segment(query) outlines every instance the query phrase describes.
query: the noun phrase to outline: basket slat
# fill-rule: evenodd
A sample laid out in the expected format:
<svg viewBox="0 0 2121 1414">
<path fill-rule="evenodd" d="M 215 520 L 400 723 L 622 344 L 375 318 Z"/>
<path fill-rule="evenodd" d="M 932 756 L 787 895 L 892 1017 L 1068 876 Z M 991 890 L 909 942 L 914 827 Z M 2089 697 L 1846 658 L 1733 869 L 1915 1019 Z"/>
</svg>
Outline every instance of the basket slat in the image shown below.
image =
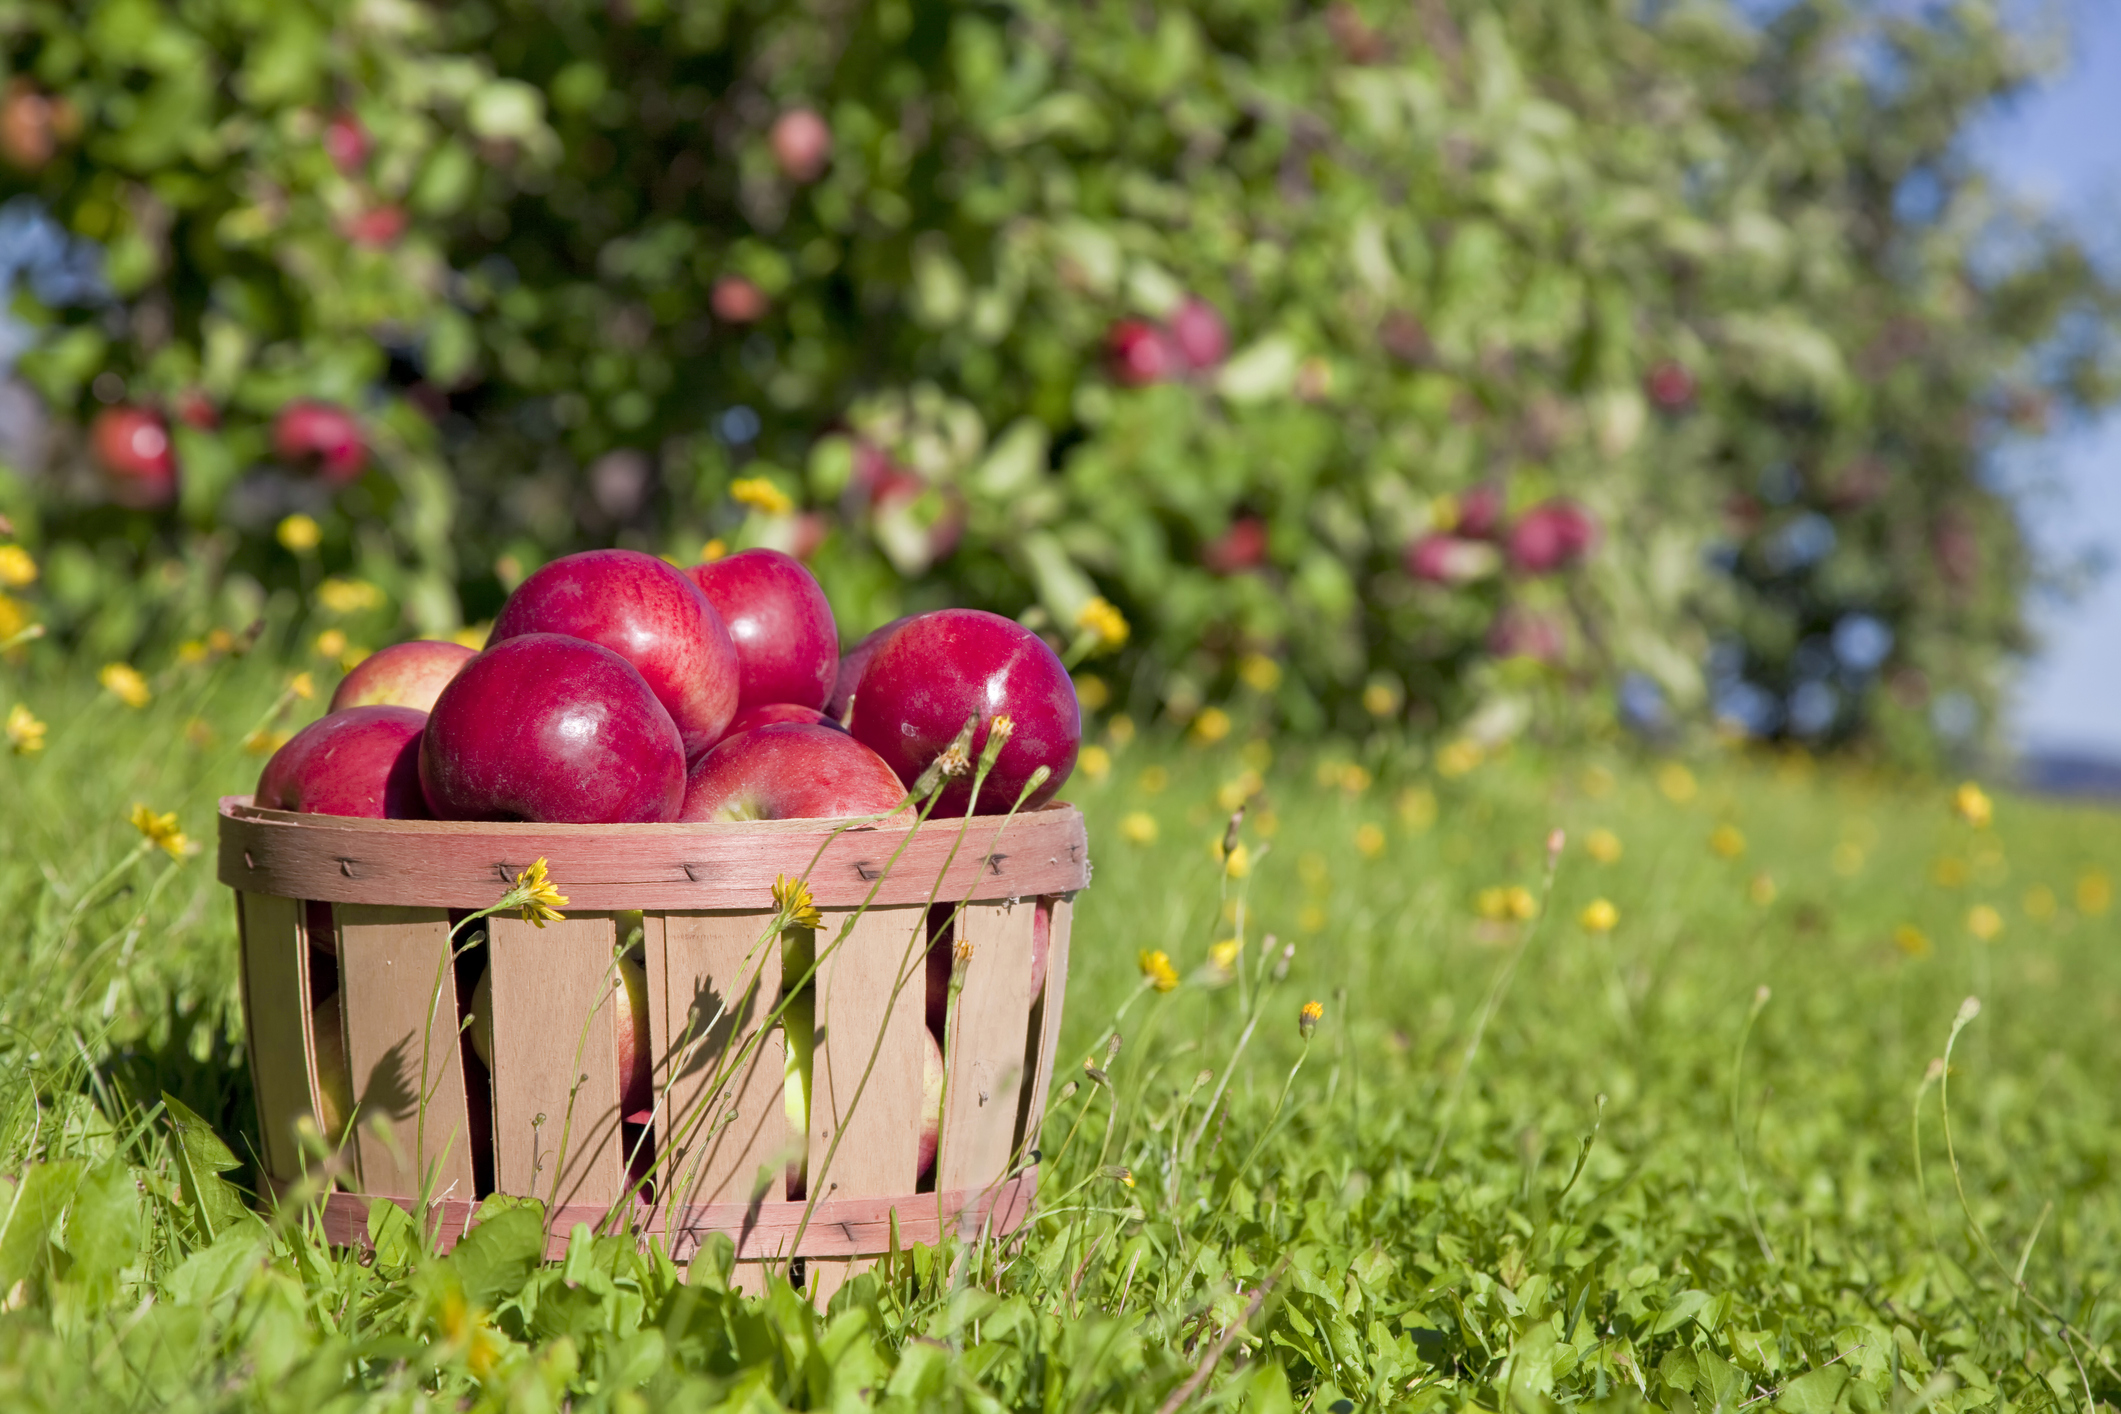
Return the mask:
<svg viewBox="0 0 2121 1414">
<path fill-rule="evenodd" d="M 604 1206 L 618 1199 L 624 1187 L 618 1106 L 617 1009 L 625 1004 L 613 964 L 616 925 L 610 915 L 574 914 L 540 928 L 516 918 L 497 916 L 488 919 L 492 975 L 496 1185 L 502 1192 L 538 1197 L 551 1205 Z"/>
<path fill-rule="evenodd" d="M 1030 899 L 1015 905 L 969 905 L 958 918 L 959 937 L 972 947 L 946 1033 L 944 1107 L 935 1185 L 945 1191 L 991 1183 L 1007 1172 L 1017 1133 L 1020 1091 L 1023 1083 L 1034 903 Z"/>
<path fill-rule="evenodd" d="M 265 1162 L 270 1177 L 280 1183 L 292 1182 L 301 1175 L 301 1153 L 294 1128 L 302 1117 L 315 1117 L 315 1059 L 310 1035 L 306 943 L 302 933 L 300 902 L 246 892 L 240 895 L 239 924 L 244 1005 Z"/>
<path fill-rule="evenodd" d="M 812 1197 L 830 1200 L 909 1194 L 915 1192 L 924 1016 L 925 908 L 871 909 L 855 920 L 849 937 L 827 953 L 848 915 L 826 910 L 818 936 L 817 1022 L 808 1144 L 808 1184 Z M 827 1172 L 826 1156 L 836 1134 L 841 1138 Z"/>
<path fill-rule="evenodd" d="M 450 952 L 448 916 L 437 910 L 342 904 L 333 909 L 341 976 L 341 1017 L 357 1112 L 354 1141 L 362 1188 L 378 1194 L 417 1194 L 422 1182 L 419 1142 L 421 1095 L 427 1095 L 424 1125 L 430 1159 L 442 1159 L 434 1177 L 434 1194 L 472 1195 L 474 1187 L 453 969 L 445 964 Z M 387 1140 L 372 1127 L 379 1116 L 388 1120 L 392 1139 Z"/>
<path fill-rule="evenodd" d="M 659 1095 L 657 1139 L 662 1188 L 677 1204 L 740 1203 L 753 1199 L 761 1167 L 771 1170 L 764 1201 L 781 1202 L 785 1189 L 783 1170 L 788 1137 L 783 1105 L 784 1043 L 778 1026 L 768 1029 L 739 1073 L 711 1094 L 710 1085 L 771 1014 L 781 984 L 779 939 L 759 940 L 767 920 L 756 914 L 681 913 L 646 917 L 654 1048 Z M 737 1118 L 725 1125 L 722 1117 L 733 1109 Z"/>
<path fill-rule="evenodd" d="M 1055 1070 L 1068 966 L 1072 895 L 1039 900 L 1039 907 L 1050 907 L 1049 946 L 1045 989 L 1033 1006 L 1030 1018 L 1032 1040 L 1027 1042 L 1027 1054 L 1032 1066 L 1032 1082 L 1018 1123 L 1018 1142 L 1024 1145 L 1027 1160 L 1033 1157 L 1042 1140 L 1036 1129 L 1045 1114 Z"/>
</svg>

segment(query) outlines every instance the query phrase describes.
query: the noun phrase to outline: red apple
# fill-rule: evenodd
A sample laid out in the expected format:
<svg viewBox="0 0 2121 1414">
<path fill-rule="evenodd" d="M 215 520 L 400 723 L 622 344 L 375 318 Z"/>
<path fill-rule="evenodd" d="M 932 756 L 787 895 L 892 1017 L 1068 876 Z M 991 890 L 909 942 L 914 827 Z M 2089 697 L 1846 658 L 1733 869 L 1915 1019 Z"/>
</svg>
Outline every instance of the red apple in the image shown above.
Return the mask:
<svg viewBox="0 0 2121 1414">
<path fill-rule="evenodd" d="M 1459 499 L 1457 520 L 1453 530 L 1460 537 L 1479 540 L 1491 540 L 1501 531 L 1506 505 L 1505 492 L 1492 482 L 1474 487 Z"/>
<path fill-rule="evenodd" d="M 213 430 L 219 426 L 220 418 L 219 411 L 210 398 L 200 389 L 192 388 L 178 394 L 174 403 L 174 409 L 178 418 L 187 425 L 200 430 Z"/>
<path fill-rule="evenodd" d="M 838 638 L 832 610 L 815 578 L 797 559 L 774 549 L 751 549 L 691 568 L 687 573 L 720 615 L 736 653 L 739 686 L 737 712 L 777 702 L 822 708 L 832 694 L 838 663 Z"/>
<path fill-rule="evenodd" d="M 1228 352 L 1228 331 L 1220 314 L 1213 306 L 1197 297 L 1189 296 L 1172 316 L 1169 325 L 1170 338 L 1187 368 L 1196 373 L 1210 371 L 1222 363 Z"/>
<path fill-rule="evenodd" d="M 316 1117 L 320 1129 L 328 1141 L 336 1146 L 355 1110 L 351 1071 L 345 1044 L 338 997 L 334 994 L 312 1007 L 310 1019 L 319 1086 L 319 1112 Z"/>
<path fill-rule="evenodd" d="M 1590 513 L 1571 501 L 1556 498 L 1534 507 L 1513 524 L 1507 536 L 1507 550 L 1511 564 L 1522 573 L 1546 574 L 1582 559 L 1595 544 L 1598 533 L 1597 523 Z"/>
<path fill-rule="evenodd" d="M 420 787 L 418 762 L 427 714 L 405 706 L 358 706 L 327 715 L 298 732 L 272 755 L 259 779 L 254 799 L 260 807 L 290 811 L 391 819 L 430 818 Z"/>
<path fill-rule="evenodd" d="M 788 110 L 777 119 L 770 130 L 769 141 L 777 164 L 787 178 L 798 183 L 809 183 L 821 176 L 832 157 L 832 134 L 824 119 L 811 108 L 801 107 Z"/>
<path fill-rule="evenodd" d="M 92 425 L 90 438 L 95 457 L 112 481 L 114 498 L 124 505 L 145 509 L 169 504 L 176 496 L 177 466 L 167 429 L 159 416 L 141 407 L 122 405 L 99 412 Z"/>
<path fill-rule="evenodd" d="M 1542 662 L 1556 662 L 1563 656 L 1566 646 L 1566 634 L 1563 624 L 1554 616 L 1516 606 L 1504 608 L 1491 627 L 1488 637 L 1488 650 L 1499 659 L 1528 658 Z"/>
<path fill-rule="evenodd" d="M 274 451 L 282 460 L 301 467 L 314 469 L 330 483 L 344 483 L 357 478 L 365 465 L 366 449 L 358 424 L 348 410 L 330 403 L 304 400 L 291 403 L 280 412 L 273 429 Z"/>
<path fill-rule="evenodd" d="M 1072 680 L 1053 650 L 1033 632 L 1000 615 L 971 609 L 947 609 L 920 616 L 891 635 L 864 668 L 849 723 L 851 734 L 883 757 L 909 787 L 952 742 L 970 718 L 978 720 L 970 751 L 977 761 L 994 717 L 1008 715 L 1014 727 L 980 793 L 980 813 L 1008 812 L 1039 766 L 1049 769 L 1048 780 L 1022 803 L 1029 810 L 1051 798 L 1072 771 L 1081 737 L 1080 709 Z M 934 809 L 938 817 L 964 813 L 971 801 L 971 769 L 947 783 Z"/>
<path fill-rule="evenodd" d="M 334 116 L 325 127 L 322 144 L 327 156 L 342 173 L 351 174 L 365 164 L 370 145 L 368 136 L 358 119 L 351 114 L 341 113 Z"/>
<path fill-rule="evenodd" d="M 614 1015 L 621 1117 L 631 1123 L 645 1123 L 652 1113 L 654 1096 L 646 974 L 642 965 L 629 954 L 622 954 L 614 964 L 625 1004 Z M 480 975 L 469 1004 L 469 1035 L 474 1052 L 491 1073 L 493 1066 L 493 1026 L 492 971 L 490 964 Z"/>
<path fill-rule="evenodd" d="M 1665 360 L 1654 366 L 1644 378 L 1645 390 L 1651 401 L 1664 410 L 1673 411 L 1683 408 L 1693 401 L 1696 389 L 1695 380 L 1687 368 L 1673 360 Z"/>
<path fill-rule="evenodd" d="M 1111 327 L 1106 340 L 1106 358 L 1113 380 L 1124 386 L 1137 387 L 1168 381 L 1177 376 L 1185 366 L 1185 356 L 1171 336 L 1161 328 L 1142 320 L 1120 320 Z"/>
<path fill-rule="evenodd" d="M 1213 572 L 1222 575 L 1232 575 L 1256 568 L 1265 561 L 1268 547 L 1268 534 L 1265 522 L 1257 516 L 1246 516 L 1235 519 L 1223 534 L 1203 547 L 1201 554 L 1203 564 Z"/>
<path fill-rule="evenodd" d="M 438 818 L 589 823 L 674 821 L 685 794 L 685 754 L 678 728 L 634 665 L 605 647 L 561 634 L 529 633 L 496 643 L 467 662 L 438 698 L 423 737 L 418 770 L 425 798 Z"/>
<path fill-rule="evenodd" d="M 725 732 L 721 741 L 725 743 L 735 736 L 762 726 L 785 723 L 820 726 L 835 731 L 844 732 L 844 725 L 815 708 L 786 703 L 767 703 L 740 713 Z"/>
<path fill-rule="evenodd" d="M 1430 534 L 1408 545 L 1404 556 L 1405 568 L 1412 577 L 1429 582 L 1456 586 L 1472 582 L 1492 573 L 1498 566 L 1500 557 L 1491 545 L 1450 535 Z"/>
<path fill-rule="evenodd" d="M 328 711 L 335 713 L 361 706 L 388 705 L 430 711 L 441 691 L 476 651 L 463 645 L 445 640 L 415 640 L 389 646 L 360 661 L 340 682 L 331 699 Z"/>
<path fill-rule="evenodd" d="M 848 718 L 859 681 L 869 660 L 888 638 L 915 616 L 901 616 L 872 631 L 860 640 L 839 659 L 833 689 L 825 709 L 828 715 L 844 723 Z"/>
<path fill-rule="evenodd" d="M 906 791 L 890 767 L 872 750 L 837 728 L 793 722 L 765 725 L 725 740 L 692 769 L 679 819 L 690 821 L 848 817 L 886 814 L 897 809 Z"/>
<path fill-rule="evenodd" d="M 343 226 L 344 235 L 352 244 L 372 249 L 381 249 L 394 244 L 401 236 L 407 224 L 407 218 L 403 208 L 387 204 L 364 210 L 348 219 Z"/>
<path fill-rule="evenodd" d="M 533 572 L 515 589 L 497 617 L 489 642 L 497 643 L 527 634 L 562 634 L 606 647 L 636 668 L 679 728 L 687 761 L 696 760 L 719 740 L 739 707 L 740 660 L 723 620 L 691 577 L 657 557 L 632 550 L 606 548 L 562 557 Z"/>
<path fill-rule="evenodd" d="M 753 282 L 740 276 L 728 275 L 716 280 L 710 291 L 710 306 L 716 317 L 728 323 L 743 324 L 755 322 L 765 317 L 771 308 L 768 296 Z"/>
</svg>

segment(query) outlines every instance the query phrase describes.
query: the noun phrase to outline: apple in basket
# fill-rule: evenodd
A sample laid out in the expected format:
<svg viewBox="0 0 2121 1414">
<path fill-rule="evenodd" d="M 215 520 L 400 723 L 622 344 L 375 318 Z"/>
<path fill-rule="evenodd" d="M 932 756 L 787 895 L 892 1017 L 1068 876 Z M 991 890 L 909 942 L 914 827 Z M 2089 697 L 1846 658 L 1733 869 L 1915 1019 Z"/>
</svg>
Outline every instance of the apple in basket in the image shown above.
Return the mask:
<svg viewBox="0 0 2121 1414">
<path fill-rule="evenodd" d="M 790 722 L 767 724 L 728 738 L 698 763 L 690 774 L 680 819 L 687 821 L 792 819 L 884 815 L 898 809 L 907 792 L 892 769 L 871 749 L 836 727 Z"/>
<path fill-rule="evenodd" d="M 329 714 L 299 731 L 270 757 L 255 789 L 255 803 L 262 808 L 373 818 L 422 819 L 431 817 L 419 783 L 419 757 L 427 713 L 402 706 L 361 706 Z"/>
<path fill-rule="evenodd" d="M 878 753 L 909 787 L 952 742 L 970 718 L 978 719 L 971 747 L 974 760 L 984 748 L 993 718 L 1008 715 L 1014 726 L 976 802 L 979 814 L 1004 813 L 1012 809 L 1040 766 L 1050 775 L 1021 805 L 1032 810 L 1051 798 L 1072 771 L 1081 739 L 1081 715 L 1073 681 L 1053 650 L 1040 637 L 1010 619 L 980 610 L 946 609 L 918 616 L 895 631 L 863 668 L 848 724 L 852 736 Z M 932 813 L 939 818 L 963 814 L 971 800 L 972 772 L 965 772 L 946 785 Z"/>
<path fill-rule="evenodd" d="M 529 634 L 560 634 L 603 646 L 633 666 L 678 727 L 688 763 L 714 746 L 738 711 L 740 671 L 736 649 L 720 615 L 686 573 L 647 553 L 611 548 L 565 556 L 536 570 L 515 589 L 495 620 L 489 647 Z"/>
<path fill-rule="evenodd" d="M 769 703 L 742 711 L 724 734 L 721 743 L 726 743 L 733 737 L 762 726 L 781 723 L 791 723 L 820 726 L 844 733 L 844 725 L 818 709 L 790 703 Z"/>
<path fill-rule="evenodd" d="M 621 1115 L 629 1122 L 645 1122 L 652 1112 L 654 1097 L 646 973 L 641 963 L 628 954 L 622 954 L 614 965 L 625 1004 L 615 1012 L 617 1063 Z M 471 998 L 469 1035 L 475 1052 L 490 1073 L 493 1069 L 494 1041 L 492 986 L 493 971 L 490 964 L 482 973 Z"/>
<path fill-rule="evenodd" d="M 773 702 L 823 708 L 834 690 L 838 661 L 838 637 L 832 610 L 815 578 L 796 558 L 773 549 L 756 548 L 693 567 L 686 572 L 716 610 L 727 629 L 736 654 L 739 685 L 738 713 Z"/>
<path fill-rule="evenodd" d="M 866 635 L 840 658 L 833 689 L 825 710 L 828 715 L 843 723 L 847 721 L 860 679 L 868 662 L 890 636 L 916 616 L 904 616 L 892 620 Z"/>
<path fill-rule="evenodd" d="M 346 674 L 333 694 L 328 711 L 336 713 L 355 706 L 388 705 L 430 711 L 439 693 L 476 651 L 459 643 L 443 640 L 416 640 L 385 647 L 364 659 Z"/>
<path fill-rule="evenodd" d="M 419 777 L 429 806 L 439 819 L 595 823 L 674 821 L 685 796 L 685 752 L 679 730 L 640 672 L 617 653 L 594 643 L 553 633 L 530 633 L 494 644 L 468 662 L 440 695 L 428 720 L 419 758 Z"/>
</svg>

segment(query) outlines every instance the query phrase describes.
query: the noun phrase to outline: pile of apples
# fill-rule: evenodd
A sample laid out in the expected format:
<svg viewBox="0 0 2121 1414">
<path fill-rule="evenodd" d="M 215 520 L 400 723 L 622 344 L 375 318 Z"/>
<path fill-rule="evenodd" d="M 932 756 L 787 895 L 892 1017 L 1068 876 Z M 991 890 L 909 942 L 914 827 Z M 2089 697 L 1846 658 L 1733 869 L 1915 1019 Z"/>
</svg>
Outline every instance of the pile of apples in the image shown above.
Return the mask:
<svg viewBox="0 0 2121 1414">
<path fill-rule="evenodd" d="M 933 807 L 937 816 L 1037 808 L 1071 775 L 1082 731 L 1073 680 L 1050 645 L 1020 624 L 982 610 L 944 609 L 892 621 L 841 654 L 834 616 L 819 584 L 795 558 L 758 548 L 684 570 L 644 553 L 613 548 L 563 557 L 529 575 L 505 603 L 482 652 L 441 640 L 404 642 L 368 657 L 341 681 L 325 716 L 296 734 L 267 763 L 254 796 L 261 808 L 375 818 L 602 823 L 840 818 L 901 812 L 916 780 L 973 719 L 975 761 L 997 716 L 1014 724 L 974 801 L 970 772 L 949 780 Z M 627 1004 L 618 1018 L 621 1115 L 645 1123 L 653 1102 L 645 977 L 636 957 L 618 964 Z M 931 951 L 922 1171 L 933 1162 L 942 1086 L 941 1027 L 949 958 L 946 942 Z M 330 1133 L 340 1133 L 353 1107 L 335 999 L 326 997 L 313 1016 Z M 797 1133 L 807 1129 L 813 999 L 796 996 L 787 1010 L 787 1113 Z M 473 991 L 470 1037 L 482 1063 L 491 1066 L 490 971 Z M 1041 767 L 1048 778 L 1025 794 Z"/>
</svg>

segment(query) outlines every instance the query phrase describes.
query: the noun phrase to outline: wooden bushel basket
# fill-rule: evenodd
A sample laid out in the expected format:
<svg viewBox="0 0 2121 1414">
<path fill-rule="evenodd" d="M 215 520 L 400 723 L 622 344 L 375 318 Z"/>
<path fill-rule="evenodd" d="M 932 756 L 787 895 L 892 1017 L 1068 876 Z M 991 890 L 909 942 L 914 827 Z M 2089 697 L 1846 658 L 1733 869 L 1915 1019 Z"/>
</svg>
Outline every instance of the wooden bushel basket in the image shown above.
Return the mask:
<svg viewBox="0 0 2121 1414">
<path fill-rule="evenodd" d="M 1028 1162 L 1051 1079 L 1066 983 L 1071 896 L 1089 881 L 1083 817 L 1059 802 L 1015 817 L 835 830 L 833 821 L 601 826 L 388 821 L 271 811 L 230 796 L 220 801 L 218 877 L 238 893 L 243 995 L 267 1180 L 280 1189 L 304 1172 L 298 1124 L 321 1113 L 313 1002 L 334 995 L 357 1107 L 346 1149 L 352 1170 L 324 1200 L 323 1225 L 333 1242 L 365 1242 L 369 1203 L 384 1198 L 413 1213 L 427 1175 L 427 1228 L 445 1249 L 463 1235 L 487 1191 L 545 1200 L 550 1256 L 562 1256 L 573 1225 L 618 1213 L 602 1230 L 660 1237 L 681 1262 L 715 1231 L 735 1240 L 740 1280 L 756 1288 L 763 1264 L 800 1257 L 817 1302 L 897 1245 L 1012 1233 L 1029 1216 L 1038 1170 Z M 815 937 L 821 955 L 854 913 L 853 931 L 818 966 L 810 1132 L 799 1141 L 785 1131 L 782 1033 L 776 1024 L 714 1094 L 703 1093 L 770 1014 L 781 983 L 778 939 L 760 940 L 775 916 L 775 877 L 805 875 L 824 920 Z M 622 914 L 642 927 L 656 1093 L 648 1194 L 623 1202 L 641 1135 L 621 1133 L 613 956 Z M 449 963 L 451 917 L 491 906 L 539 856 L 569 903 L 564 919 L 539 928 L 510 914 L 485 919 L 493 1002 L 493 1066 L 489 1075 L 459 1033 L 475 972 Z M 970 946 L 944 1042 L 945 1098 L 932 1186 L 916 1182 L 927 931 L 969 894 L 955 942 Z M 786 1197 L 782 1165 L 806 1152 L 812 1211 Z M 1030 996 L 1033 932 L 1049 924 L 1048 967 L 1040 996 Z M 491 1173 L 475 1172 L 470 1131 L 490 1116 Z"/>
</svg>

